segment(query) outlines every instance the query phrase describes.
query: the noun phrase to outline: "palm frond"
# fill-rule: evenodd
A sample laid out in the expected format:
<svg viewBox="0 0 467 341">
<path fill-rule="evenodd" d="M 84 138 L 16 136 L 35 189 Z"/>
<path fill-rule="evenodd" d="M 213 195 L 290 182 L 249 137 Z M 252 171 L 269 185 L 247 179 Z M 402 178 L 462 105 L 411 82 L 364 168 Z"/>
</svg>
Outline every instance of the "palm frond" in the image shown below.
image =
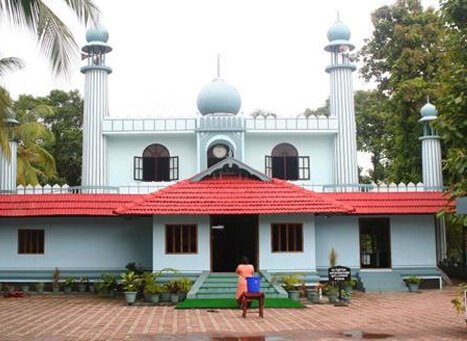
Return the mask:
<svg viewBox="0 0 467 341">
<path fill-rule="evenodd" d="M 41 52 L 51 61 L 53 74 L 62 74 L 66 76 L 68 75 L 71 68 L 72 59 L 78 49 L 78 46 L 75 41 L 71 32 L 63 22 L 48 6 L 41 2 L 40 9 L 41 7 L 37 30 Z"/>
<path fill-rule="evenodd" d="M 0 58 L 0 77 L 4 77 L 8 71 L 14 71 L 20 69 L 24 67 L 24 63 L 21 59 L 14 57 L 7 57 L 3 58 Z"/>
<path fill-rule="evenodd" d="M 99 19 L 100 11 L 96 5 L 90 0 L 65 0 L 69 8 L 74 12 L 76 16 L 83 24 L 87 24 L 88 22 L 97 23 Z"/>
<path fill-rule="evenodd" d="M 71 70 L 71 64 L 72 56 L 77 56 L 78 47 L 71 32 L 63 22 L 42 0 L 0 0 L 0 15 L 10 21 L 13 25 L 27 28 L 37 36 L 41 50 L 50 61 L 52 66 L 52 70 L 54 74 L 68 76 Z M 100 13 L 97 7 L 92 0 L 63 0 L 68 7 L 74 14 L 80 22 L 86 25 L 90 22 L 96 25 Z"/>
</svg>

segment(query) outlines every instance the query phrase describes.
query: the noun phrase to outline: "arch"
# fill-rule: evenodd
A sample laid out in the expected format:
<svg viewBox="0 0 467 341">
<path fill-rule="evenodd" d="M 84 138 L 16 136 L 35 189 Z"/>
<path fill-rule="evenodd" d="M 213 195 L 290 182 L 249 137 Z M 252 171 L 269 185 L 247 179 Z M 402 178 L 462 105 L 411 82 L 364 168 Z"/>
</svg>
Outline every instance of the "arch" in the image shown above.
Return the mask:
<svg viewBox="0 0 467 341">
<path fill-rule="evenodd" d="M 292 145 L 288 143 L 283 143 L 276 145 L 273 149 L 270 156 L 277 157 L 298 157 L 298 152 L 296 148 Z"/>
<path fill-rule="evenodd" d="M 134 157 L 134 180 L 151 181 L 169 181 L 178 179 L 178 156 L 171 157 L 168 148 L 161 144 L 156 143 L 148 146 L 144 149 L 141 157 Z"/>
<path fill-rule="evenodd" d="M 300 156 L 296 147 L 289 143 L 280 143 L 273 148 L 270 156 L 266 156 L 266 174 L 275 178 L 287 180 L 302 180 L 309 179 L 309 156 Z"/>
<path fill-rule="evenodd" d="M 143 152 L 142 156 L 145 157 L 151 157 L 155 158 L 162 157 L 170 157 L 170 153 L 169 151 L 164 145 L 155 143 L 157 144 L 152 144 L 146 147 Z"/>
</svg>

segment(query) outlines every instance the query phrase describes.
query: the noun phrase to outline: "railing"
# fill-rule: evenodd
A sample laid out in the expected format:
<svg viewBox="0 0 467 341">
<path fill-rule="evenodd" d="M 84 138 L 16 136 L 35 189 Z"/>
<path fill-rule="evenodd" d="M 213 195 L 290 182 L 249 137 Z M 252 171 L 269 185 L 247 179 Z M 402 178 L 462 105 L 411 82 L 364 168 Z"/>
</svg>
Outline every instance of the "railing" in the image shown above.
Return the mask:
<svg viewBox="0 0 467 341">
<path fill-rule="evenodd" d="M 311 131 L 315 130 L 320 131 L 337 131 L 338 125 L 338 121 L 336 117 L 318 116 L 311 116 L 308 118 L 245 118 L 247 132 L 248 131 L 278 131 L 276 130 L 285 131 Z"/>
<path fill-rule="evenodd" d="M 336 117 L 318 116 L 312 116 L 308 118 L 252 118 L 230 117 L 214 117 L 216 120 L 208 120 L 208 117 L 202 117 L 201 121 L 197 118 L 136 118 L 132 119 L 128 118 L 108 118 L 103 121 L 103 134 L 119 133 L 184 132 L 193 132 L 199 129 L 219 130 L 244 129 L 254 132 L 277 131 L 314 131 L 337 132 L 338 124 L 338 120 Z"/>
<path fill-rule="evenodd" d="M 155 118 L 146 118 L 122 119 L 113 118 L 103 120 L 103 134 L 109 133 L 142 132 L 158 132 L 156 131 L 165 132 L 194 132 L 196 128 L 197 122 L 196 118 L 176 118 L 172 119 L 168 118 L 161 119 Z"/>
<path fill-rule="evenodd" d="M 80 186 L 56 185 L 52 186 L 48 185 L 43 186 L 39 185 L 35 186 L 18 186 L 16 191 L 0 191 L 0 195 L 17 194 L 61 194 L 92 193 L 137 194 L 145 194 L 154 192 L 176 183 L 176 181 L 168 182 L 137 182 L 126 185 L 118 186 Z M 388 184 L 366 184 L 344 185 L 328 185 L 310 184 L 306 182 L 301 182 L 297 181 L 292 183 L 311 191 L 320 192 L 413 192 L 442 191 L 447 188 L 441 187 L 434 187 L 426 186 L 421 183 L 395 184 L 394 183 Z"/>
</svg>

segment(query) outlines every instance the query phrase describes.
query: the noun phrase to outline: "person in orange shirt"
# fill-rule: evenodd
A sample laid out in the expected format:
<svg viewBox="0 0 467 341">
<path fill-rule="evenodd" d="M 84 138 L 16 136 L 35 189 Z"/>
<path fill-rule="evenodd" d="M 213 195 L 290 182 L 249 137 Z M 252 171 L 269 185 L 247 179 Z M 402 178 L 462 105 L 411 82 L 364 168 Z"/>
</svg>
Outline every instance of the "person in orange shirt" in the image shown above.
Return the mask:
<svg viewBox="0 0 467 341">
<path fill-rule="evenodd" d="M 241 258 L 241 264 L 238 265 L 236 271 L 239 277 L 238 280 L 238 284 L 236 294 L 236 298 L 238 302 L 240 298 L 243 293 L 243 292 L 247 292 L 247 282 L 246 278 L 254 275 L 255 270 L 253 265 L 249 263 L 249 259 L 245 256 Z"/>
</svg>

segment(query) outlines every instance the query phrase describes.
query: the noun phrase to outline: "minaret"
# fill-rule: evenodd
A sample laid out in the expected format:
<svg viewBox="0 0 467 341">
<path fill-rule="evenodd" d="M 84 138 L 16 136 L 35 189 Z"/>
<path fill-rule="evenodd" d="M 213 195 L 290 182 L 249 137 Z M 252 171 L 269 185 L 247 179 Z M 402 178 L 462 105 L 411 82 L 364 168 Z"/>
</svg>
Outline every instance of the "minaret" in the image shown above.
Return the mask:
<svg viewBox="0 0 467 341">
<path fill-rule="evenodd" d="M 325 70 L 330 74 L 330 117 L 337 117 L 338 125 L 338 131 L 335 143 L 335 181 L 336 185 L 354 185 L 358 184 L 357 148 L 356 141 L 356 128 L 353 91 L 352 72 L 356 70 L 356 66 L 350 63 L 349 54 L 355 47 L 349 41 L 351 34 L 349 28 L 338 19 L 329 29 L 327 35 L 329 41 L 324 50 L 331 53 L 331 64 L 327 66 Z"/>
<path fill-rule="evenodd" d="M 17 165 L 17 150 L 18 142 L 15 136 L 13 128 L 19 125 L 19 123 L 16 119 L 15 114 L 9 107 L 6 111 L 6 117 L 3 123 L 7 128 L 9 139 L 10 157 L 8 158 L 4 153 L 0 145 L 0 193 L 15 193 L 16 189 Z"/>
<path fill-rule="evenodd" d="M 425 190 L 430 191 L 442 191 L 443 187 L 441 149 L 440 139 L 435 128 L 433 127 L 433 123 L 438 117 L 438 113 L 434 105 L 431 104 L 427 98 L 427 103 L 422 107 L 420 111 L 422 118 L 418 121 L 422 123 L 422 135 L 420 139 L 422 142 L 422 176 Z M 438 261 L 444 260 L 447 254 L 445 218 L 437 218 L 436 234 L 437 244 L 437 257 Z"/>
<path fill-rule="evenodd" d="M 87 44 L 82 48 L 87 64 L 81 68 L 81 72 L 85 74 L 84 105 L 83 130 L 83 145 L 82 178 L 81 182 L 82 186 L 96 187 L 96 189 L 88 189 L 87 192 L 98 192 L 102 191 L 97 187 L 102 187 L 107 185 L 106 139 L 102 132 L 103 119 L 109 115 L 108 102 L 108 75 L 112 72 L 111 68 L 105 65 L 105 60 L 106 54 L 113 50 L 107 44 L 109 35 L 106 29 L 101 26 L 87 30 L 86 36 Z"/>
<path fill-rule="evenodd" d="M 438 113 L 434 105 L 431 104 L 428 99 L 426 104 L 422 107 L 420 111 L 422 118 L 418 121 L 422 123 L 423 130 L 420 139 L 422 142 L 422 171 L 423 183 L 427 190 L 433 190 L 438 191 L 442 190 L 443 183 L 442 174 L 441 148 L 440 139 L 435 128 L 434 128 L 432 123 L 437 119 Z"/>
</svg>

